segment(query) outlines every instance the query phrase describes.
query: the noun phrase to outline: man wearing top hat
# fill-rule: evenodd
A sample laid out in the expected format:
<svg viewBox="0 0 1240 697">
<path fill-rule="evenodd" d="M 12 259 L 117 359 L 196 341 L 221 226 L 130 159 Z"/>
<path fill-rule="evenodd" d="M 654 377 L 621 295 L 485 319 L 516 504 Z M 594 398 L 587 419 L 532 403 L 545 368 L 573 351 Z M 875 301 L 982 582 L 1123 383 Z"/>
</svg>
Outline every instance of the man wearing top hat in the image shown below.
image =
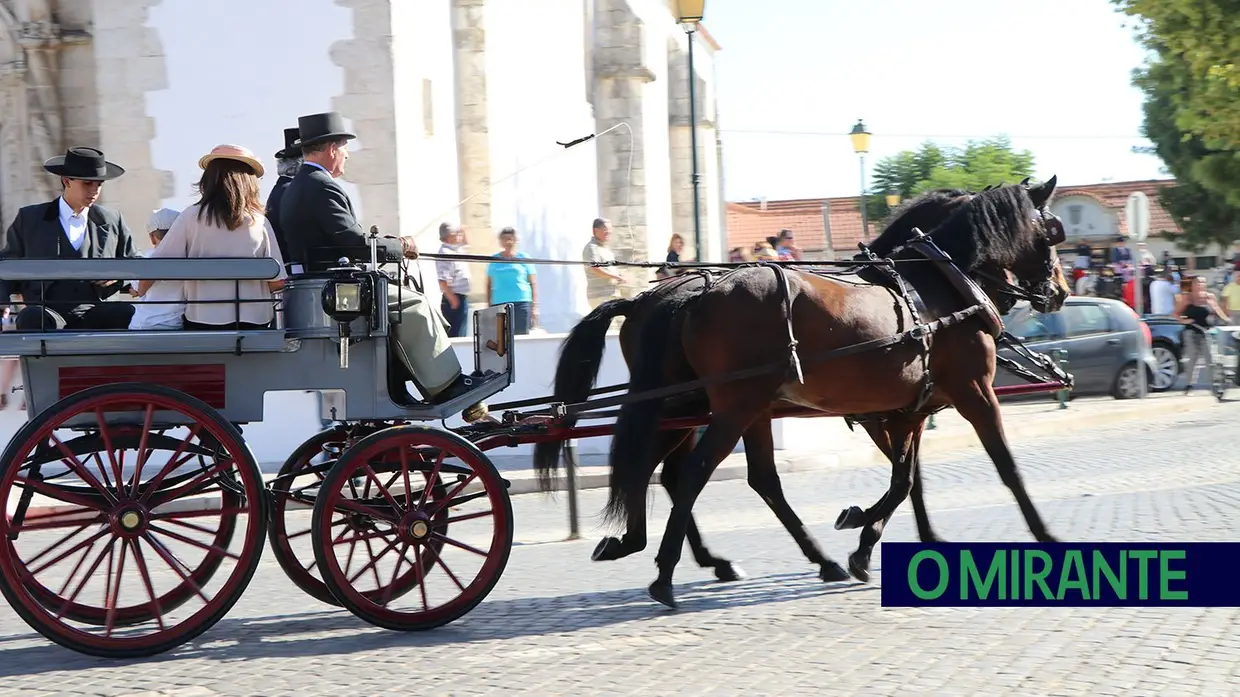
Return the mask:
<svg viewBox="0 0 1240 697">
<path fill-rule="evenodd" d="M 348 194 L 335 179 L 341 175 L 348 156 L 348 141 L 356 137 L 346 130 L 342 116 L 337 111 L 299 117 L 299 141 L 303 163 L 284 193 L 280 206 L 280 222 L 287 238 L 294 272 L 312 272 L 333 265 L 338 255 L 324 252 L 324 248 L 343 247 L 365 248 L 368 242 L 356 217 Z M 474 381 L 463 374 L 447 333 L 447 322 L 424 294 L 408 287 L 401 289 L 398 304 L 398 288 L 393 282 L 389 287 L 389 311 L 392 315 L 393 350 L 420 390 L 436 403 L 443 403 L 469 390 Z M 480 403 L 464 410 L 462 415 L 468 422 L 486 417 L 486 406 Z M 416 245 L 411 237 L 400 237 L 405 258 L 417 259 Z"/>
<path fill-rule="evenodd" d="M 131 234 L 119 212 L 96 205 L 103 183 L 124 174 L 123 168 L 106 160 L 101 150 L 87 147 L 72 147 L 62 156 L 53 157 L 44 163 L 44 170 L 60 177 L 64 193 L 53 201 L 26 206 L 20 209 L 0 242 L 0 258 L 62 258 L 67 260 L 93 258 L 125 258 L 138 256 Z M 104 301 L 126 285 L 118 281 L 93 281 L 59 280 L 55 281 L 24 281 L 10 283 L 10 291 L 21 295 L 27 306 L 18 313 L 15 323 L 18 331 L 48 331 L 56 329 L 126 329 L 135 309 L 128 303 Z"/>
<path fill-rule="evenodd" d="M 288 245 L 280 219 L 280 209 L 285 190 L 291 182 L 302 162 L 302 155 L 297 143 L 299 128 L 284 129 L 284 148 L 276 153 L 278 178 L 266 202 L 266 217 L 270 222 L 282 257 L 286 262 L 290 259 Z"/>
</svg>

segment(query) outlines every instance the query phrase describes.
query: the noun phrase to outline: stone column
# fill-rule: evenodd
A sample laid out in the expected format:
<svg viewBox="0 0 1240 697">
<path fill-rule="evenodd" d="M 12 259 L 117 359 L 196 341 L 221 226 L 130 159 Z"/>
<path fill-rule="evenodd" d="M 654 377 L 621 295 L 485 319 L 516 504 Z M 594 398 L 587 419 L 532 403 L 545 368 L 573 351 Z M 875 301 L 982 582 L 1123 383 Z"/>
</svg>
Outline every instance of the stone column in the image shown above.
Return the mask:
<svg viewBox="0 0 1240 697">
<path fill-rule="evenodd" d="M 470 253 L 483 254 L 495 251 L 497 247 L 492 221 L 492 200 L 490 188 L 492 182 L 486 68 L 486 0 L 452 0 L 452 22 L 455 70 L 456 130 L 460 200 L 466 200 L 459 208 L 459 222 L 464 226 L 471 241 Z M 473 281 L 469 299 L 472 305 L 485 304 L 485 265 L 470 264 Z"/>
<path fill-rule="evenodd" d="M 598 174 L 600 193 L 600 215 L 611 220 L 613 229 L 610 245 L 620 261 L 635 260 L 646 261 L 650 252 L 648 229 L 651 223 L 648 205 L 647 157 L 658 154 L 646 151 L 647 130 L 651 124 L 647 112 L 646 89 L 657 77 L 645 62 L 643 49 L 645 40 L 643 23 L 626 0 L 598 0 L 595 16 L 595 38 L 593 67 L 596 132 L 600 133 L 624 121 L 632 130 L 632 137 L 623 127 L 597 140 Z M 654 273 L 647 269 L 622 269 L 618 272 L 630 280 L 624 294 L 631 295 L 641 290 Z M 582 244 L 587 240 L 586 221 L 583 221 Z M 632 154 L 632 171 L 628 170 Z M 657 129 L 663 125 L 656 121 Z"/>
<path fill-rule="evenodd" d="M 352 9 L 353 38 L 335 43 L 330 48 L 331 59 L 344 70 L 344 93 L 332 99 L 332 107 L 349 120 L 358 140 L 350 149 L 350 158 L 343 178 L 357 186 L 360 198 L 363 229 L 368 230 L 373 225 L 378 226 L 382 234 L 397 234 L 399 230 L 399 205 L 392 42 L 390 0 L 336 0 L 336 4 Z"/>
</svg>

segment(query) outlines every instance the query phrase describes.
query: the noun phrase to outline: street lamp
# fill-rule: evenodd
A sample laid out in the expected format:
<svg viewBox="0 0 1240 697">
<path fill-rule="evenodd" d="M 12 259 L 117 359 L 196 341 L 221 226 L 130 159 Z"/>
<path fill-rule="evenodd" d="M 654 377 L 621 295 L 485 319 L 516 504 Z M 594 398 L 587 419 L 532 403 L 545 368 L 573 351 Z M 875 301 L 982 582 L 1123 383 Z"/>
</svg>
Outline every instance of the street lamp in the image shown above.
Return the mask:
<svg viewBox="0 0 1240 697">
<path fill-rule="evenodd" d="M 866 206 L 865 183 L 865 156 L 869 149 L 871 133 L 867 131 L 860 118 L 851 131 L 850 136 L 854 150 L 860 157 L 861 188 L 860 197 L 860 204 L 863 232 L 863 241 L 868 241 L 868 224 Z"/>
<path fill-rule="evenodd" d="M 691 148 L 693 203 L 694 245 L 697 262 L 703 261 L 702 237 L 700 223 L 700 197 L 699 193 L 700 179 L 698 164 L 697 130 L 694 57 L 694 35 L 698 24 L 703 19 L 705 0 L 676 0 L 676 21 L 683 26 L 687 36 L 688 50 L 688 66 Z"/>
<path fill-rule="evenodd" d="M 886 202 L 888 207 L 893 209 L 898 206 L 901 200 L 901 196 L 897 193 L 888 193 L 886 196 Z"/>
</svg>

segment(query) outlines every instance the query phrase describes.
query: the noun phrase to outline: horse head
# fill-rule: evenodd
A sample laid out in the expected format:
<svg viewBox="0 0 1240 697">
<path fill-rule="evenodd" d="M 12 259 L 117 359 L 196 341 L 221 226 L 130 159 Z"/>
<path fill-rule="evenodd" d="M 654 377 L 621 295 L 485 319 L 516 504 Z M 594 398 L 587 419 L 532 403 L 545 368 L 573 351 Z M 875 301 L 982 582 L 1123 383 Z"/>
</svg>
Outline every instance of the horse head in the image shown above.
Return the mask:
<svg viewBox="0 0 1240 697">
<path fill-rule="evenodd" d="M 1053 312 L 1061 307 L 1070 292 L 1055 247 L 1064 241 L 1063 223 L 1047 208 L 1057 182 L 1057 176 L 1047 181 L 1031 187 L 1026 181 L 1016 185 L 1000 186 L 979 192 L 954 211 L 951 216 L 930 235 L 936 245 L 948 253 L 961 269 L 978 283 L 1002 312 L 1007 313 L 1019 299 L 1029 300 L 1033 308 L 1041 312 Z"/>
</svg>

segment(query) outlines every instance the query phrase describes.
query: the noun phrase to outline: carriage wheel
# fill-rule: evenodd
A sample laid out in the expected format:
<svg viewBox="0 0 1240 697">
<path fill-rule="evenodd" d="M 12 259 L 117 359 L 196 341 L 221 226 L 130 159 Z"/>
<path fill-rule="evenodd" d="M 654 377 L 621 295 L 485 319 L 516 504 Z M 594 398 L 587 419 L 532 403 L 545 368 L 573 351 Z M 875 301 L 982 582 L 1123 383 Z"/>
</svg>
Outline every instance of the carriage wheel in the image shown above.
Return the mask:
<svg viewBox="0 0 1240 697">
<path fill-rule="evenodd" d="M 315 435 L 298 447 L 281 468 L 276 478 L 270 485 L 272 507 L 268 536 L 272 551 L 280 565 L 292 582 L 309 595 L 322 602 L 335 606 L 341 605 L 322 581 L 310 542 L 311 527 L 309 511 L 290 504 L 301 504 L 307 508 L 313 506 L 326 473 L 345 449 L 362 437 L 389 425 L 368 425 L 347 428 L 343 426 L 332 427 Z M 418 574 L 411 566 L 396 582 L 391 593 L 397 598 L 417 586 Z M 356 517 L 338 512 L 332 525 L 334 535 L 356 521 Z M 312 462 L 319 454 L 328 454 L 322 463 Z M 360 486 L 364 493 L 367 483 L 361 481 Z M 434 564 L 433 559 L 428 559 L 427 564 Z M 446 520 L 447 510 L 441 515 Z M 379 595 L 388 591 L 381 589 Z"/>
<path fill-rule="evenodd" d="M 412 425 L 388 429 L 364 438 L 346 452 L 325 478 L 312 515 L 314 552 L 326 585 L 345 607 L 359 617 L 377 626 L 403 631 L 431 629 L 455 621 L 479 604 L 497 583 L 507 563 L 513 538 L 513 514 L 506 483 L 479 448 L 452 432 Z M 396 585 L 383 579 L 401 576 L 402 569 L 414 568 L 418 591 L 399 598 L 385 591 Z M 350 516 L 354 523 L 338 534 L 331 526 L 338 514 Z M 369 483 L 369 492 L 362 490 L 361 482 Z"/>
<path fill-rule="evenodd" d="M 193 639 L 221 619 L 236 602 L 258 565 L 266 523 L 264 490 L 258 467 L 237 429 L 202 401 L 170 388 L 130 383 L 91 387 L 56 403 L 21 430 L 0 459 L 0 497 L 7 511 L 0 532 L 0 589 L 22 619 L 50 640 L 82 653 L 113 658 L 155 655 Z"/>
</svg>

